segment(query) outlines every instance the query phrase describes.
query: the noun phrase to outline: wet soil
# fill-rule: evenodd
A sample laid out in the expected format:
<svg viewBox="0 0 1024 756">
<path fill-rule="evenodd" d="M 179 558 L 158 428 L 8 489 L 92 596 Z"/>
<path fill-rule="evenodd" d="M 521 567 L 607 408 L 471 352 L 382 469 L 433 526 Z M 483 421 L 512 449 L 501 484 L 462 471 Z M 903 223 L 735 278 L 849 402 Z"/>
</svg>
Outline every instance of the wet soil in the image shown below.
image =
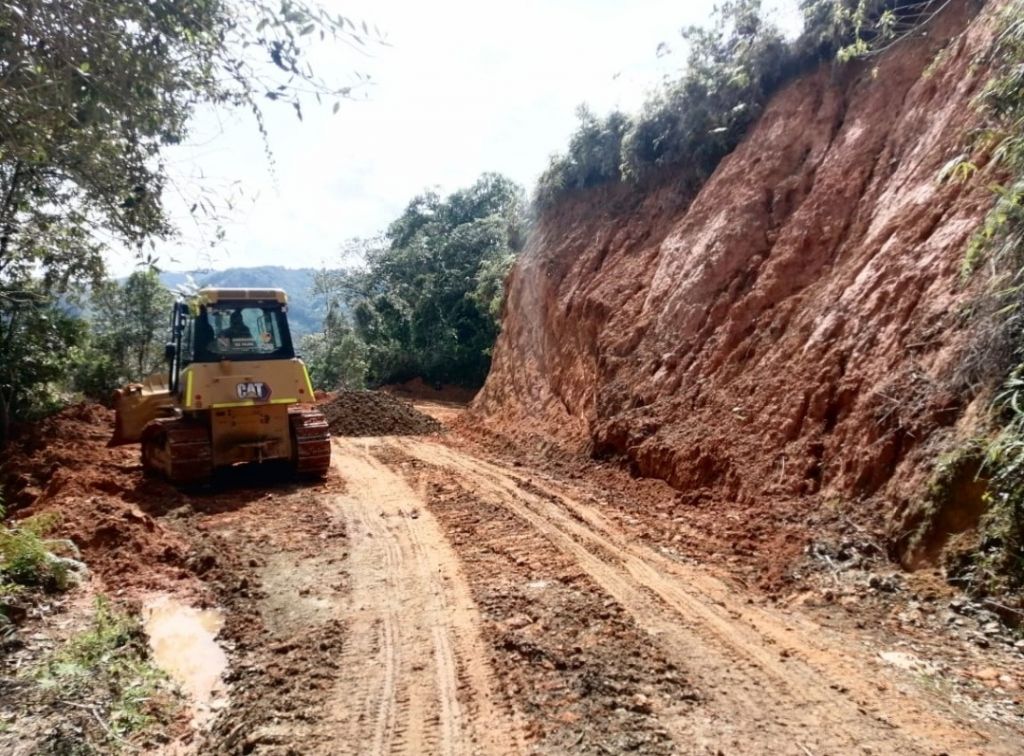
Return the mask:
<svg viewBox="0 0 1024 756">
<path fill-rule="evenodd" d="M 846 557 L 822 547 L 768 593 L 759 589 L 742 552 L 721 550 L 725 535 L 690 520 L 660 483 L 636 481 L 612 466 L 479 443 L 465 430 L 440 436 L 335 437 L 332 472 L 322 484 L 290 483 L 261 470 L 238 470 L 207 490 L 142 497 L 137 505 L 152 524 L 151 538 L 181 544 L 174 575 L 138 582 L 139 566 L 119 585 L 115 560 L 97 560 L 95 579 L 124 598 L 151 596 L 151 584 L 197 608 L 216 607 L 224 621 L 217 639 L 228 666 L 202 720 L 174 745 L 178 752 L 241 754 L 782 753 L 1016 753 L 1024 728 L 1019 681 L 1024 680 L 1024 658 L 1010 642 L 963 648 L 930 624 L 901 625 L 902 613 L 925 616 L 906 579 L 877 573 L 871 589 L 865 570 L 826 570 Z M 140 469 L 96 440 L 84 455 L 92 465 L 122 464 L 119 486 L 130 493 L 143 484 Z M 425 403 L 422 410 L 448 418 L 459 412 L 455 406 Z M 846 552 L 869 553 L 867 534 Z M 877 554 L 864 569 L 880 570 Z"/>
<path fill-rule="evenodd" d="M 326 417 L 332 434 L 347 437 L 393 435 L 424 435 L 443 431 L 443 426 L 432 417 L 417 410 L 412 403 L 384 391 L 371 391 L 339 390 L 320 403 L 320 408 Z"/>
</svg>

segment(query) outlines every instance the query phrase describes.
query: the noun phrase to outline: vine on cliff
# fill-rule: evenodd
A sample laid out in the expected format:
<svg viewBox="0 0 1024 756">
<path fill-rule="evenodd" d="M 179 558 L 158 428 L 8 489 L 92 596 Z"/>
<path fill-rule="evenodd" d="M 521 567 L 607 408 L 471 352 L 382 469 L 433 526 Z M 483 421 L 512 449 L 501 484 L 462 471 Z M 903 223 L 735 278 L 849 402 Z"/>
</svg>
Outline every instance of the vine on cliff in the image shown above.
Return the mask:
<svg viewBox="0 0 1024 756">
<path fill-rule="evenodd" d="M 971 274 L 984 266 L 990 277 L 991 301 L 987 310 L 995 312 L 996 332 L 985 354 L 989 369 L 1004 377 L 1002 387 L 995 395 L 992 406 L 997 433 L 986 449 L 985 475 L 989 478 L 988 511 L 982 524 L 983 536 L 979 551 L 972 560 L 973 584 L 978 590 L 1017 594 L 1024 585 L 1024 0 L 1012 0 L 1004 12 L 1003 25 L 994 50 L 995 73 L 979 99 L 990 124 L 979 136 L 981 152 L 989 157 L 985 172 L 997 172 L 1009 178 L 993 186 L 996 202 L 969 246 L 964 271 Z M 972 163 L 960 162 L 970 168 L 960 173 L 967 177 L 979 169 Z"/>
</svg>

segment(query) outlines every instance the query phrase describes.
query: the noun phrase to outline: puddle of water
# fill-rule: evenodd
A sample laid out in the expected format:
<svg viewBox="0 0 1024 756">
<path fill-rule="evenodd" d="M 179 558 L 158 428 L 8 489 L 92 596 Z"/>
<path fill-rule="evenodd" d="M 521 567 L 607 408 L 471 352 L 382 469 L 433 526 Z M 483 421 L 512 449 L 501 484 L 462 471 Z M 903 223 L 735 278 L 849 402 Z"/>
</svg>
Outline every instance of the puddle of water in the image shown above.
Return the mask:
<svg viewBox="0 0 1024 756">
<path fill-rule="evenodd" d="M 211 717 L 216 700 L 224 691 L 222 675 L 227 666 L 227 656 L 215 640 L 224 623 L 222 613 L 213 609 L 197 609 L 168 596 L 152 596 L 144 602 L 142 614 L 144 627 L 148 636 L 154 662 L 189 696 L 193 704 L 193 722 L 197 727 Z"/>
</svg>

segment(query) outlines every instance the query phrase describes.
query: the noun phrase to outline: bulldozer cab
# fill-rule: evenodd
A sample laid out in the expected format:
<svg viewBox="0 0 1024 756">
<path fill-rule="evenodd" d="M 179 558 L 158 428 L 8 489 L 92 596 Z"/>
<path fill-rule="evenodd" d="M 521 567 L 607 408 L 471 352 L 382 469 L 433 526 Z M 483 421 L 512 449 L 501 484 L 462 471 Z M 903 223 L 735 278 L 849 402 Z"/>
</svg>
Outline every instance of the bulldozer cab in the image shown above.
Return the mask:
<svg viewBox="0 0 1024 756">
<path fill-rule="evenodd" d="M 275 302 L 227 301 L 206 305 L 200 305 L 197 314 L 187 322 L 184 343 L 188 362 L 216 362 L 224 359 L 241 360 L 291 359 L 295 356 L 286 316 L 286 305 Z"/>
<path fill-rule="evenodd" d="M 167 353 L 171 375 L 169 383 L 175 392 L 180 391 L 180 371 L 194 363 L 214 363 L 224 361 L 290 360 L 296 357 L 287 318 L 287 302 L 284 293 L 278 290 L 243 290 L 221 289 L 200 291 L 194 299 L 177 303 L 172 316 L 172 343 L 168 344 Z"/>
</svg>

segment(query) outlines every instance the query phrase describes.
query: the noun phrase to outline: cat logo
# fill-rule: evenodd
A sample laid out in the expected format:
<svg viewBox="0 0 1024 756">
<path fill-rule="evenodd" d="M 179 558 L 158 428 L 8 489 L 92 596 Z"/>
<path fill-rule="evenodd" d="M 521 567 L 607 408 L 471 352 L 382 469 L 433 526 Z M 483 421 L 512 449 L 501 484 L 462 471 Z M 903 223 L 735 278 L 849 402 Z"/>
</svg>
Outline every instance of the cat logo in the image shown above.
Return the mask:
<svg viewBox="0 0 1024 756">
<path fill-rule="evenodd" d="M 237 384 L 237 394 L 239 399 L 265 401 L 271 396 L 271 390 L 269 386 L 262 382 L 244 382 Z"/>
</svg>

